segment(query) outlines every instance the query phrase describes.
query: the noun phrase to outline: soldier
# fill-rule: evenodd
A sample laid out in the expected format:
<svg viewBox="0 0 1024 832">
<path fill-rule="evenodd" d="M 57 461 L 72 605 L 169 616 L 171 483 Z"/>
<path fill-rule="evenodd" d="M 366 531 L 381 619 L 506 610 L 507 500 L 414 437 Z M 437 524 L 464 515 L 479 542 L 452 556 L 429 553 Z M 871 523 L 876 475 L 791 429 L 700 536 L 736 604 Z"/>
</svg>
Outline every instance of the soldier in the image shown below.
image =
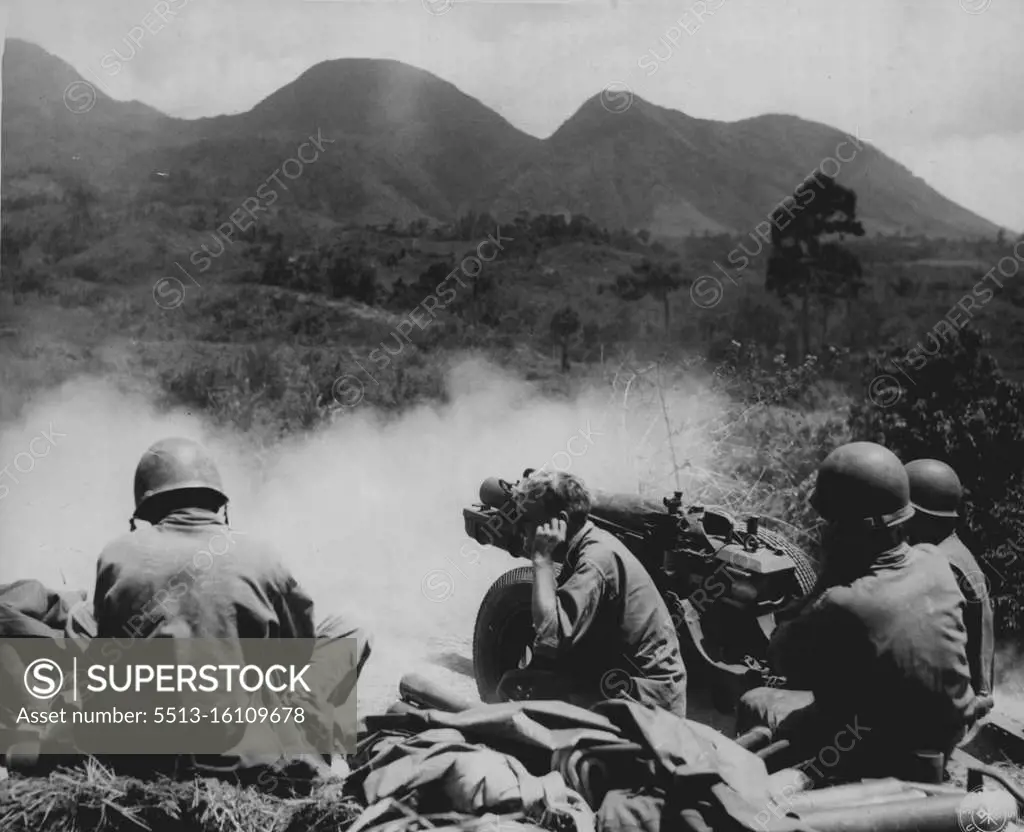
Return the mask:
<svg viewBox="0 0 1024 832">
<path fill-rule="evenodd" d="M 217 639 L 319 639 L 309 675 L 317 679 L 330 706 L 336 707 L 345 702 L 371 652 L 370 635 L 334 615 L 315 625 L 312 602 L 272 548 L 230 528 L 227 521 L 227 498 L 216 465 L 203 447 L 189 439 L 171 438 L 157 442 L 145 452 L 136 469 L 134 487 L 136 508 L 130 524 L 132 531 L 109 544 L 99 556 L 94 602 L 97 637 L 115 639 L 166 637 Z M 358 654 L 352 667 L 332 658 L 330 674 L 316 658 L 327 655 L 335 639 L 357 639 Z M 188 762 L 200 773 L 208 763 L 212 773 L 251 767 L 243 755 L 237 758 Z M 322 759 L 313 757 L 308 762 L 321 774 L 326 773 Z M 150 525 L 136 530 L 138 519 Z M 181 772 L 182 760 L 175 760 L 176 771 Z M 265 761 L 255 760 L 253 769 Z M 331 732 L 333 725 L 320 727 Z"/>
<path fill-rule="evenodd" d="M 519 505 L 515 527 L 534 563 L 533 615 L 536 637 L 533 650 L 539 659 L 529 669 L 507 672 L 497 691 L 503 699 L 564 699 L 585 708 L 607 698 L 625 698 L 686 717 L 686 673 L 673 620 L 651 577 L 637 559 L 615 537 L 595 527 L 589 519 L 592 498 L 582 482 L 572 474 L 535 470 L 518 485 L 513 498 Z M 553 562 L 564 564 L 556 582 Z"/>
<path fill-rule="evenodd" d="M 978 703 L 971 685 L 963 618 L 965 602 L 953 574 L 933 546 L 910 547 L 905 540 L 906 524 L 913 514 L 907 473 L 895 454 L 872 442 L 853 442 L 834 450 L 820 466 L 811 503 L 827 523 L 822 540 L 823 564 L 815 598 L 792 620 L 776 629 L 770 644 L 769 663 L 795 690 L 755 689 L 742 698 L 737 727 L 741 733 L 758 724 L 767 725 L 779 739 L 789 739 L 791 762 L 808 761 L 809 775 L 816 780 L 893 776 L 920 781 L 941 779 L 951 752 L 975 716 Z"/>
<path fill-rule="evenodd" d="M 981 701 L 978 719 L 993 708 L 995 642 L 993 609 L 984 575 L 976 559 L 955 532 L 963 497 L 963 487 L 954 469 L 941 461 L 933 459 L 917 459 L 905 465 L 909 480 L 911 499 L 916 512 L 907 525 L 910 542 L 933 544 L 945 556 L 956 575 L 967 604 L 965 615 L 968 643 L 967 647 L 973 686 Z"/>
</svg>

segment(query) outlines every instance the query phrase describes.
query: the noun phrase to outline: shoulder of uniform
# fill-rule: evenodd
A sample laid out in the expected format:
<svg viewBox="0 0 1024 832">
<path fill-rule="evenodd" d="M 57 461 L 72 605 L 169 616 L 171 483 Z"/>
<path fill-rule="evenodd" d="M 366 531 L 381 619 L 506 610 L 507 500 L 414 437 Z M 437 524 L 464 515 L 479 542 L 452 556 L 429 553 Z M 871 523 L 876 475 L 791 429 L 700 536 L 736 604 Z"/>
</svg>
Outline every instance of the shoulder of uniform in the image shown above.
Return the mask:
<svg viewBox="0 0 1024 832">
<path fill-rule="evenodd" d="M 846 606 L 853 602 L 858 596 L 858 591 L 857 580 L 850 584 L 844 584 L 832 586 L 823 591 L 819 597 L 813 602 L 813 606 L 817 608 L 823 608 L 833 606 Z"/>
<path fill-rule="evenodd" d="M 843 584 L 830 587 L 813 603 L 815 609 L 828 611 L 831 615 L 837 615 L 842 618 L 860 619 L 863 614 L 863 610 L 876 603 L 876 597 L 877 587 L 873 586 L 869 578 L 860 578 L 848 584 Z"/>
<path fill-rule="evenodd" d="M 968 555 L 973 558 L 974 554 L 957 534 L 953 533 L 940 545 L 940 548 L 946 547 L 950 550 Z"/>
<path fill-rule="evenodd" d="M 99 555 L 98 560 L 101 566 L 105 564 L 114 563 L 130 558 L 140 547 L 144 547 L 153 533 L 151 528 L 147 527 L 131 532 L 127 532 L 114 539 L 104 546 Z"/>
<path fill-rule="evenodd" d="M 919 553 L 927 556 L 942 555 L 943 553 L 940 545 L 928 543 L 920 542 L 912 545 L 908 552 L 908 556 L 917 557 L 914 553 Z"/>
<path fill-rule="evenodd" d="M 262 539 L 243 537 L 245 544 L 246 561 L 253 567 L 261 570 L 267 578 L 285 583 L 292 579 L 292 572 L 287 566 L 281 551 L 272 542 Z"/>
<path fill-rule="evenodd" d="M 610 576 L 617 572 L 617 561 L 624 551 L 628 554 L 628 549 L 613 535 L 593 525 L 581 538 L 578 544 L 580 553 L 580 559 L 585 561 L 600 569 L 603 574 Z"/>
<path fill-rule="evenodd" d="M 917 543 L 910 547 L 907 556 L 909 561 L 917 563 L 922 562 L 928 564 L 946 564 L 950 563 L 950 551 L 946 548 L 944 548 L 945 544 Z"/>
<path fill-rule="evenodd" d="M 912 549 L 913 556 L 920 564 L 918 568 L 929 575 L 934 583 L 951 590 L 965 580 L 970 581 L 972 585 L 978 579 L 984 582 L 984 577 L 966 548 L 961 551 L 947 547 L 944 540 L 943 544 L 916 544 Z"/>
<path fill-rule="evenodd" d="M 581 536 L 579 546 L 586 551 L 588 557 L 611 557 L 617 552 L 622 550 L 624 546 L 620 540 L 612 534 L 595 526 L 591 525 Z"/>
</svg>

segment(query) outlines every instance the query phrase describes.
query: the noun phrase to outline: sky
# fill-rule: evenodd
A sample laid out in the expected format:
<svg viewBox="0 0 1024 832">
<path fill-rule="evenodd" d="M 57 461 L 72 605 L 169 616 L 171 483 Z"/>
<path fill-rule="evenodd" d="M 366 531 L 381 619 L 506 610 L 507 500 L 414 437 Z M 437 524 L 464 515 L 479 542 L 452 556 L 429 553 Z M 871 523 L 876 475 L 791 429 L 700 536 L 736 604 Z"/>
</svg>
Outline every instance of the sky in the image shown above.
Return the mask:
<svg viewBox="0 0 1024 832">
<path fill-rule="evenodd" d="M 626 85 L 639 97 L 696 117 L 732 121 L 769 113 L 788 113 L 855 133 L 893 157 L 949 198 L 1012 230 L 1024 230 L 1024 64 L 1019 55 L 1020 32 L 1024 31 L 1024 1 L 1015 0 L 560 0 L 144 0 L 6 0 L 11 5 L 6 34 L 34 42 L 64 60 L 115 98 L 140 100 L 168 114 L 188 118 L 243 112 L 320 61 L 346 57 L 393 58 L 432 72 L 493 109 L 522 131 L 546 138 L 586 100 L 610 84 Z"/>
</svg>

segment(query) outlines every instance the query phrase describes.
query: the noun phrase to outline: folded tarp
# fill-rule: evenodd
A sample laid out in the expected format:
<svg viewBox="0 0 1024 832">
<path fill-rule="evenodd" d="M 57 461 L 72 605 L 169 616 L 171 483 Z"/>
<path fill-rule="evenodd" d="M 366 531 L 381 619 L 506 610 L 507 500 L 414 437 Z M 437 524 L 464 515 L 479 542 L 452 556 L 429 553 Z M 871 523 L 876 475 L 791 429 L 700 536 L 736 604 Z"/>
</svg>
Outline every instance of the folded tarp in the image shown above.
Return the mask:
<svg viewBox="0 0 1024 832">
<path fill-rule="evenodd" d="M 709 824 L 747 832 L 807 832 L 797 820 L 773 816 L 766 825 L 764 808 L 772 803 L 773 783 L 762 760 L 732 740 L 706 726 L 630 702 L 615 700 L 598 704 L 592 712 L 561 702 L 519 702 L 480 706 L 455 714 L 433 711 L 414 711 L 389 718 L 373 718 L 379 727 L 392 729 L 364 748 L 363 760 L 345 785 L 360 788 L 366 801 L 407 797 L 419 791 L 418 797 L 428 801 L 421 809 L 459 806 L 468 811 L 507 811 L 514 806 L 533 807 L 560 801 L 562 794 L 583 796 L 597 813 L 599 832 L 683 829 L 700 832 Z M 507 748 L 518 747 L 528 752 L 550 751 L 549 764 L 541 771 L 529 771 L 512 756 L 475 744 L 499 742 Z"/>
<path fill-rule="evenodd" d="M 543 774 L 551 770 L 552 755 L 557 749 L 579 743 L 601 744 L 621 740 L 621 733 L 610 720 L 591 711 L 561 701 L 530 701 L 478 706 L 458 713 L 411 709 L 404 713 L 367 717 L 367 728 L 377 736 L 393 732 L 405 736 L 436 728 L 450 728 L 456 730 L 471 743 L 482 743 L 501 751 L 513 754 L 534 774 Z"/>
<path fill-rule="evenodd" d="M 47 587 L 37 580 L 28 579 L 0 585 L 0 638 L 42 637 L 47 638 L 78 637 L 91 637 L 95 635 L 95 625 L 86 602 L 87 594 L 85 590 L 59 592 Z"/>
<path fill-rule="evenodd" d="M 67 660 L 63 649 L 66 638 L 76 638 L 85 643 L 95 635 L 95 624 L 86 602 L 87 592 L 59 592 L 47 587 L 37 580 L 28 579 L 0 585 L 0 639 L 40 639 L 49 641 L 32 642 L 29 654 L 22 655 L 17 640 L 0 646 L 0 761 L 5 761 L 7 749 L 26 740 L 34 740 L 41 732 L 41 727 L 18 722 L 17 717 L 22 707 L 37 711 L 40 703 L 29 695 L 25 687 L 24 674 L 28 663 L 34 658 L 48 656 L 61 665 Z"/>
<path fill-rule="evenodd" d="M 501 815 L 487 814 L 479 817 L 455 813 L 421 815 L 413 812 L 397 800 L 386 800 L 370 806 L 347 828 L 347 832 L 494 832 L 548 832 L 544 827 L 524 821 L 520 815 Z"/>
<path fill-rule="evenodd" d="M 559 773 L 551 771 L 540 777 L 531 774 L 518 759 L 485 746 L 467 742 L 465 736 L 454 728 L 436 728 L 423 731 L 413 736 L 385 736 L 364 753 L 364 762 L 346 779 L 345 790 L 358 796 L 371 807 L 383 801 L 398 801 L 419 813 L 458 812 L 470 814 L 522 812 L 531 817 L 562 816 L 571 821 L 577 832 L 593 832 L 593 814 L 579 795 L 568 789 Z"/>
<path fill-rule="evenodd" d="M 639 756 L 652 757 L 655 770 L 651 783 L 627 790 L 611 790 L 604 794 L 597 815 L 598 832 L 664 832 L 671 831 L 708 832 L 710 828 L 737 832 L 813 832 L 807 825 L 797 820 L 765 811 L 777 796 L 775 790 L 780 780 L 769 775 L 763 760 L 707 725 L 679 718 L 667 712 L 619 700 L 611 700 L 595 705 L 595 712 L 610 719 L 622 733 L 623 741 L 630 742 L 640 749 Z M 586 794 L 588 783 L 579 785 Z M 577 785 L 568 777 L 569 786 Z"/>
<path fill-rule="evenodd" d="M 594 707 L 595 714 L 606 717 L 619 731 L 625 741 L 636 743 L 645 750 L 645 755 L 652 756 L 665 775 L 684 769 L 693 774 L 715 774 L 745 799 L 757 803 L 766 802 L 770 796 L 770 778 L 763 760 L 714 729 L 695 721 L 682 719 L 664 710 L 644 707 L 636 703 L 620 700 L 609 700 Z"/>
</svg>

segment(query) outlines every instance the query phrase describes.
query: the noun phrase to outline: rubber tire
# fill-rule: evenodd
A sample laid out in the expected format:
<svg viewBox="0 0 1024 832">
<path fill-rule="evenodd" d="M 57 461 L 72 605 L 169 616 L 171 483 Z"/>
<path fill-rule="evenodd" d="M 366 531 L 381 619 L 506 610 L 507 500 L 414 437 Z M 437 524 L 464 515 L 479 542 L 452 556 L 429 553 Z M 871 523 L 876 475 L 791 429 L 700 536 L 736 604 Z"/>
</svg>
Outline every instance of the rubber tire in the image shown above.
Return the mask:
<svg viewBox="0 0 1024 832">
<path fill-rule="evenodd" d="M 505 673 L 516 668 L 525 648 L 531 644 L 534 636 L 532 620 L 532 600 L 533 566 L 514 568 L 499 577 L 488 590 L 480 604 L 474 629 L 473 646 L 474 673 L 479 696 L 484 703 L 492 704 L 500 701 L 497 696 L 498 684 Z M 560 570 L 560 564 L 555 564 L 556 577 Z"/>
</svg>

